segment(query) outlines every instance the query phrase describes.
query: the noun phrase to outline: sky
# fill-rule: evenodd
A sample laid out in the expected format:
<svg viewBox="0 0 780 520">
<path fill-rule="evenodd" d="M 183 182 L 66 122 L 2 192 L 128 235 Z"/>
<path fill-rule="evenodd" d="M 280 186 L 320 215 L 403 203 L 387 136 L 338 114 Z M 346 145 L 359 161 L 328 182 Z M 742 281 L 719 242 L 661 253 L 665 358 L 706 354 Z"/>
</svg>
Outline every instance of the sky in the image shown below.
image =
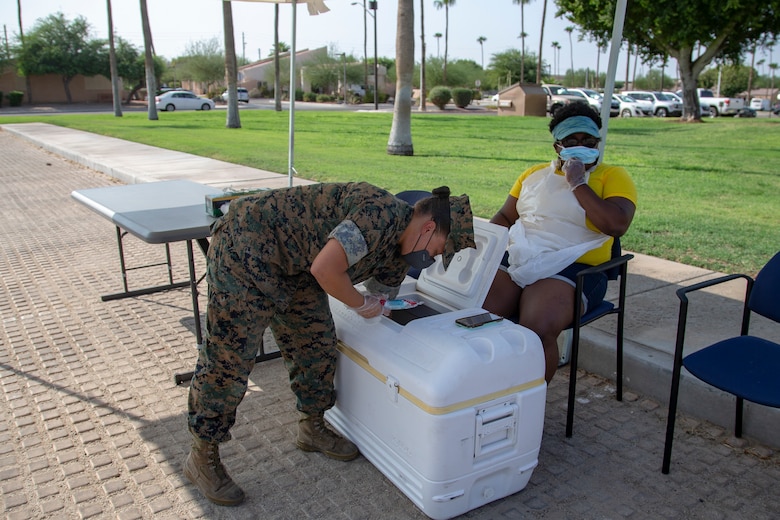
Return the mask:
<svg viewBox="0 0 780 520">
<path fill-rule="evenodd" d="M 449 10 L 449 33 L 448 60 L 469 59 L 487 67 L 493 54 L 521 47 L 520 7 L 511 0 L 458 0 Z M 169 59 L 183 55 L 193 43 L 217 38 L 223 41 L 221 0 L 147 0 L 152 35 L 156 53 Z M 311 17 L 304 3 L 297 6 L 296 50 L 319 48 L 324 46 L 362 58 L 364 50 L 364 29 L 366 33 L 369 59 L 374 53 L 374 19 L 369 15 L 364 26 L 363 0 L 323 0 L 331 11 Z M 82 15 L 90 24 L 95 37 L 108 38 L 106 0 L 3 0 L 0 4 L 0 20 L 4 27 L 4 38 L 13 39 L 19 32 L 17 2 L 21 3 L 24 32 L 31 29 L 37 20 L 60 11 L 70 20 Z M 556 6 L 554 0 L 548 0 L 542 56 L 546 63 L 555 68 L 552 42 L 556 41 L 561 45 L 557 60 L 560 73 L 571 67 L 573 58 L 575 69 L 586 68 L 606 72 L 609 53 L 598 54 L 595 44 L 580 39 L 577 29 L 572 34 L 572 45 L 565 28 L 574 24 L 555 17 Z M 269 55 L 273 45 L 274 4 L 262 2 L 233 1 L 234 29 L 237 55 L 252 61 Z M 115 34 L 143 48 L 139 0 L 111 0 Z M 376 15 L 378 56 L 395 57 L 396 12 L 397 0 L 379 0 Z M 444 36 L 436 40 L 434 33 L 445 33 L 445 9 L 435 9 L 433 0 L 424 0 L 425 36 L 428 56 L 444 56 Z M 539 53 L 543 0 L 533 0 L 524 7 L 526 52 Z M 292 4 L 280 4 L 279 39 L 288 45 L 292 43 Z M 415 61 L 420 61 L 419 16 L 420 0 L 415 0 Z M 626 74 L 625 52 L 621 52 L 617 67 L 617 80 L 624 79 Z M 639 63 L 636 75 L 647 73 L 647 67 Z M 476 41 L 480 37 L 486 38 L 482 46 Z M 666 75 L 675 76 L 674 70 L 667 70 Z"/>
</svg>

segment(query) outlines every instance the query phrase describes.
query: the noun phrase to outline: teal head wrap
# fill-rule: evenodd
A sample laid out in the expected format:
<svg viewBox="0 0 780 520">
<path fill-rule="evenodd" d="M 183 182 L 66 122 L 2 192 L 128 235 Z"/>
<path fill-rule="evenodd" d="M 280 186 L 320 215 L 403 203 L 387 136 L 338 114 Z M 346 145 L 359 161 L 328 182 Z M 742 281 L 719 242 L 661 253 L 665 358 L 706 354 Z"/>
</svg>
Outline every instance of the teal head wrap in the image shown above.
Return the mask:
<svg viewBox="0 0 780 520">
<path fill-rule="evenodd" d="M 598 138 L 600 137 L 599 127 L 590 117 L 577 115 L 566 119 L 557 124 L 552 131 L 553 136 L 556 141 L 559 141 L 575 133 L 585 133 Z"/>
</svg>

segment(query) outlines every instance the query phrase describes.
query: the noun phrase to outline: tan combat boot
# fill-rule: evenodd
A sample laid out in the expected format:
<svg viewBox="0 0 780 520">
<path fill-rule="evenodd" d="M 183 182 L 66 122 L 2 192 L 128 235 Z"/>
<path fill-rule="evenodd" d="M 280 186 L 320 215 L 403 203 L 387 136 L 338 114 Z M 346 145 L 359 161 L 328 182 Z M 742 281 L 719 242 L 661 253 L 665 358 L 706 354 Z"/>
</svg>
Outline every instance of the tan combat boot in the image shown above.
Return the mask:
<svg viewBox="0 0 780 520">
<path fill-rule="evenodd" d="M 184 474 L 203 494 L 207 499 L 216 504 L 226 506 L 235 506 L 243 502 L 245 495 L 242 489 L 236 485 L 227 473 L 220 460 L 218 444 L 205 441 L 193 436 L 193 445 L 184 466 Z"/>
<path fill-rule="evenodd" d="M 345 461 L 353 460 L 358 456 L 359 452 L 356 446 L 352 442 L 336 433 L 327 427 L 322 414 L 312 415 L 301 413 L 299 420 L 299 429 L 297 441 L 297 447 L 305 451 L 316 452 L 320 452 L 331 458 L 338 460 Z"/>
</svg>

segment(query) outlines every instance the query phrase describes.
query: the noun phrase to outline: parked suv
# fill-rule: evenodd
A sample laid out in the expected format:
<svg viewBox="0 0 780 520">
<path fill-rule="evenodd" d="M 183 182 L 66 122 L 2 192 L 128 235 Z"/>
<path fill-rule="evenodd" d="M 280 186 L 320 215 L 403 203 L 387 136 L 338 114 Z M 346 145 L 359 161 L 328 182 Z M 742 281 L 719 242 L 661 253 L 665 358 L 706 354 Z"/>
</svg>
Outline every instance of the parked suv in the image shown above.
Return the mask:
<svg viewBox="0 0 780 520">
<path fill-rule="evenodd" d="M 237 87 L 237 97 L 239 102 L 249 103 L 249 94 L 247 89 L 242 87 Z M 228 102 L 228 90 L 225 90 L 221 96 L 224 102 Z"/>
<path fill-rule="evenodd" d="M 662 92 L 644 91 L 626 91 L 622 93 L 627 95 L 638 101 L 653 102 L 653 114 L 658 117 L 676 116 L 677 117 L 682 116 L 682 104 L 671 96 Z"/>
<path fill-rule="evenodd" d="M 547 95 L 547 112 L 554 117 L 556 111 L 560 108 L 573 102 L 580 102 L 587 103 L 587 101 L 583 95 L 576 95 L 569 93 L 565 87 L 559 85 L 543 84 L 542 88 Z"/>
</svg>

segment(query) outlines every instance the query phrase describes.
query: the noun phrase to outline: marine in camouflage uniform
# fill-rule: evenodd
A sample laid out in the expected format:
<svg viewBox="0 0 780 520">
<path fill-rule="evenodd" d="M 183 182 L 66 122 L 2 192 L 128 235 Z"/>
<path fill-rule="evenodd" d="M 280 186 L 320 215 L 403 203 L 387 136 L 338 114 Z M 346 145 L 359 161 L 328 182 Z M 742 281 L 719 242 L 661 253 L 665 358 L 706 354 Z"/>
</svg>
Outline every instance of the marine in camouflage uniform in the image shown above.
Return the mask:
<svg viewBox="0 0 780 520">
<path fill-rule="evenodd" d="M 195 440 L 184 472 L 213 503 L 235 505 L 243 499 L 243 492 L 230 479 L 219 461 L 217 445 L 230 439 L 230 432 L 266 329 L 269 325 L 279 345 L 297 401 L 297 409 L 306 417 L 320 418 L 315 435 L 323 434 L 322 414 L 335 403 L 336 334 L 327 295 L 310 271 L 313 261 L 331 239 L 338 241 L 346 255 L 349 279 L 354 284 L 365 281 L 367 290 L 394 298 L 410 266 L 401 257 L 399 241 L 415 215 L 414 208 L 386 191 L 366 183 L 328 183 L 274 190 L 233 200 L 228 213 L 213 224 L 207 265 L 208 297 L 206 334 L 189 391 L 189 428 Z M 451 229 L 444 249 L 445 265 L 457 249 L 474 247 L 472 217 L 467 197 L 450 197 Z M 309 451 L 319 451 L 344 461 L 358 455 L 353 444 L 329 431 L 324 432 L 351 446 L 354 454 L 342 445 L 329 450 L 302 442 L 300 422 L 298 446 Z"/>
</svg>

